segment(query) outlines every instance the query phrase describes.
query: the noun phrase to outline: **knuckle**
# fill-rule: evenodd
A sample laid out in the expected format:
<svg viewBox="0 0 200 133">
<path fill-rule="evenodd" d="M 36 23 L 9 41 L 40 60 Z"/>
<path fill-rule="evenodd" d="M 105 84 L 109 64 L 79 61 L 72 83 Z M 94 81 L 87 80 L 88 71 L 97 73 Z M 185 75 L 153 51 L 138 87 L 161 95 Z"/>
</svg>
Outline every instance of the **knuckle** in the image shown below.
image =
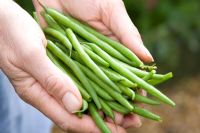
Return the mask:
<svg viewBox="0 0 200 133">
<path fill-rule="evenodd" d="M 91 125 L 91 123 L 83 124 L 82 123 L 83 121 L 84 123 L 84 119 L 81 123 L 80 120 L 79 122 L 74 121 L 74 122 L 64 122 L 61 124 L 60 125 L 60 126 L 64 131 L 69 132 L 74 132 L 81 133 L 79 132 L 84 133 L 99 133 L 98 127 L 97 129 L 95 125 Z M 75 122 L 75 124 L 73 123 Z M 80 128 L 77 128 L 78 127 Z"/>
<path fill-rule="evenodd" d="M 54 75 L 51 75 L 47 77 L 45 81 L 45 87 L 49 93 L 53 95 L 54 94 L 62 94 L 61 90 L 62 92 L 63 89 L 61 88 L 64 88 L 64 83 L 62 77 Z"/>
<path fill-rule="evenodd" d="M 28 103 L 32 103 L 31 102 L 33 98 L 33 94 L 32 96 L 31 93 L 33 89 L 34 85 L 29 85 L 31 86 L 21 87 L 14 86 L 16 89 L 15 90 L 19 97 L 23 100 Z"/>
<path fill-rule="evenodd" d="M 66 132 L 70 132 L 70 130 L 68 122 L 61 122 L 63 123 L 59 123 L 58 126 L 63 130 Z"/>
<path fill-rule="evenodd" d="M 29 100 L 28 95 L 28 89 L 23 89 L 25 88 L 21 89 L 16 89 L 16 93 L 17 93 L 19 97 L 25 101 L 28 101 Z"/>
</svg>

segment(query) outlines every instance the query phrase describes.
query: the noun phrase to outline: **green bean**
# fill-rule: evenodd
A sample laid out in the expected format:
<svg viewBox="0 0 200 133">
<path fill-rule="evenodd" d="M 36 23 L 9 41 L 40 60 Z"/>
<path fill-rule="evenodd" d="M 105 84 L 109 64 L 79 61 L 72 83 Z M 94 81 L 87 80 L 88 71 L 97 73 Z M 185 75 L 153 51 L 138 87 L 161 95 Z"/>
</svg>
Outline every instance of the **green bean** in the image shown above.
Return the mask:
<svg viewBox="0 0 200 133">
<path fill-rule="evenodd" d="M 113 112 L 109 105 L 107 105 L 107 103 L 103 100 L 100 98 L 99 99 L 102 106 L 102 110 L 106 115 L 107 116 L 111 118 L 113 121 L 115 118 L 114 113 Z"/>
<path fill-rule="evenodd" d="M 158 121 L 162 121 L 160 117 L 160 116 L 157 115 L 145 109 L 138 107 L 137 106 L 133 104 L 134 108 L 133 111 L 134 113 L 144 117 L 147 118 Z"/>
<path fill-rule="evenodd" d="M 143 117 L 158 121 L 162 121 L 161 120 L 160 116 L 156 115 L 145 109 L 140 108 L 133 104 L 132 104 L 134 108 L 132 112 L 139 115 L 143 116 Z M 119 104 L 118 103 L 109 101 L 110 102 L 106 102 L 112 109 L 116 111 L 125 115 L 126 114 L 130 113 L 129 110 L 128 110 Z"/>
<path fill-rule="evenodd" d="M 134 83 L 129 80 L 123 76 L 113 70 L 109 68 L 100 67 L 108 77 L 112 80 L 116 82 L 118 82 L 127 87 L 136 88 L 137 86 L 138 85 Z"/>
<path fill-rule="evenodd" d="M 130 99 L 129 96 L 125 95 L 122 96 L 126 99 Z"/>
<path fill-rule="evenodd" d="M 149 71 L 156 70 L 157 69 L 157 65 L 156 67 L 154 63 L 153 65 L 143 65 L 141 68 L 141 69 Z"/>
<path fill-rule="evenodd" d="M 83 89 L 83 88 L 80 84 L 80 83 L 75 82 L 75 83 L 81 94 L 84 99 L 89 102 L 92 100 L 90 95 L 89 95 L 85 89 Z M 74 80 L 73 79 L 73 81 L 74 81 Z"/>
<path fill-rule="evenodd" d="M 109 68 L 105 68 L 100 66 L 100 67 L 103 71 L 112 81 L 117 82 L 125 79 L 121 76 L 121 75 Z"/>
<path fill-rule="evenodd" d="M 152 80 L 148 80 L 148 83 L 155 86 L 156 85 L 157 85 L 165 81 L 166 80 L 160 80 L 150 79 Z"/>
<path fill-rule="evenodd" d="M 114 58 L 113 58 L 115 61 L 124 67 L 128 69 L 139 77 L 143 78 L 145 76 L 149 74 L 149 72 L 144 71 L 131 66 L 124 63 L 119 60 L 118 60 Z M 163 80 L 163 79 L 167 80 L 173 77 L 173 74 L 170 72 L 164 75 L 159 74 L 155 74 L 151 77 L 154 79 Z"/>
<path fill-rule="evenodd" d="M 108 63 L 95 53 L 83 45 L 84 46 L 82 46 L 85 51 L 90 57 L 92 60 L 101 65 L 105 67 L 109 67 L 109 63 Z"/>
<path fill-rule="evenodd" d="M 83 99 L 82 107 L 81 110 L 73 112 L 74 113 L 81 113 L 85 112 L 88 108 L 88 102 Z"/>
<path fill-rule="evenodd" d="M 50 15 L 45 13 L 46 12 L 41 12 L 41 14 L 47 23 L 49 27 L 50 27 L 58 31 L 64 35 L 65 35 L 65 31 L 60 27 L 62 26 L 59 26 L 59 25 Z"/>
<path fill-rule="evenodd" d="M 137 86 L 137 84 L 130 81 L 129 79 L 125 78 L 123 78 L 125 79 L 118 82 L 124 86 L 131 88 L 136 88 Z"/>
<path fill-rule="evenodd" d="M 76 115 L 77 117 L 82 118 L 83 114 L 82 112 L 77 112 Z"/>
<path fill-rule="evenodd" d="M 135 98 L 134 101 L 135 101 L 148 104 L 153 105 L 160 105 L 160 102 L 156 101 L 144 96 L 137 94 L 135 94 Z"/>
<path fill-rule="evenodd" d="M 164 75 L 163 74 L 163 78 L 159 80 L 157 79 L 152 79 L 148 80 L 148 84 L 149 83 L 153 85 L 157 85 L 164 82 L 173 77 L 173 75 L 170 71 L 170 73 L 168 73 Z"/>
<path fill-rule="evenodd" d="M 90 42 L 81 42 L 81 44 L 92 51 L 93 51 L 91 47 L 86 44 Z"/>
<path fill-rule="evenodd" d="M 72 50 L 71 54 L 71 58 L 77 61 L 82 64 L 86 64 L 84 62 L 80 57 L 77 51 Z M 68 49 L 65 53 L 69 54 L 69 53 Z"/>
<path fill-rule="evenodd" d="M 61 44 L 57 42 L 55 42 L 56 47 L 57 46 L 65 53 L 69 50 L 65 49 L 67 48 L 65 47 Z"/>
<path fill-rule="evenodd" d="M 86 78 L 85 74 L 81 71 L 79 67 L 75 64 L 73 60 L 66 55 L 52 42 L 48 40 L 48 43 L 47 48 L 55 55 L 67 65 L 74 73 L 83 85 L 84 87 L 91 96 L 98 108 L 99 110 L 101 107 L 101 105 L 96 93 L 91 86 Z"/>
<path fill-rule="evenodd" d="M 81 44 L 84 43 L 88 42 L 87 41 L 83 39 L 83 38 L 76 34 L 77 38 Z"/>
<path fill-rule="evenodd" d="M 77 62 L 75 62 L 79 67 L 88 77 L 89 78 L 93 80 L 95 82 L 107 92 L 110 96 L 121 104 L 129 110 L 131 111 L 133 108 L 127 100 L 119 93 L 110 88 L 111 87 L 106 84 L 95 75 L 94 75 L 92 71 L 86 67 Z"/>
<path fill-rule="evenodd" d="M 134 100 L 135 98 L 135 92 L 131 89 L 127 87 L 123 86 L 119 84 L 117 84 L 121 90 L 123 94 L 124 94 L 131 98 L 131 100 Z"/>
<path fill-rule="evenodd" d="M 95 103 L 89 103 L 89 111 L 92 118 L 98 127 L 101 131 L 103 133 L 112 133 L 103 120 L 99 114 L 94 104 Z"/>
<path fill-rule="evenodd" d="M 87 92 L 87 91 L 84 90 L 86 89 L 83 89 L 79 82 L 69 71 L 69 69 L 68 71 L 64 65 L 63 67 L 63 65 L 58 59 L 54 59 L 57 58 L 53 56 L 49 50 L 47 50 L 47 54 L 48 56 L 55 65 L 62 71 L 66 74 L 73 80 L 80 92 L 82 96 L 86 101 L 90 102 L 91 101 L 91 97 L 90 96 Z"/>
<path fill-rule="evenodd" d="M 95 90 L 98 96 L 99 96 L 104 99 L 109 101 L 113 101 L 114 100 L 108 93 L 103 90 L 105 89 L 103 89 L 98 85 L 94 82 L 92 80 L 88 79 L 90 83 Z"/>
<path fill-rule="evenodd" d="M 33 12 L 33 17 L 35 21 L 39 24 L 40 24 L 39 19 L 36 12 Z"/>
<path fill-rule="evenodd" d="M 44 32 L 47 34 L 52 36 L 59 40 L 62 44 L 68 48 L 71 53 L 72 50 L 72 46 L 70 42 L 67 37 L 58 31 L 51 28 L 44 28 Z"/>
<path fill-rule="evenodd" d="M 170 99 L 158 90 L 153 86 L 149 84 L 140 78 L 135 75 L 135 74 L 130 72 L 129 70 L 118 63 L 109 55 L 97 46 L 92 44 L 89 45 L 93 48 L 93 50 L 98 54 L 105 60 L 109 63 L 111 68 L 112 68 L 116 71 L 120 73 L 122 75 L 126 77 L 133 82 L 135 82 L 137 85 L 145 90 L 150 94 L 156 97 L 162 101 L 163 102 L 172 106 L 175 106 L 175 103 Z"/>
<path fill-rule="evenodd" d="M 91 97 L 87 92 L 87 90 L 86 92 L 84 88 L 83 90 L 83 88 L 80 84 L 78 80 L 68 71 L 70 70 L 67 70 L 65 66 L 57 59 L 55 59 L 57 58 L 53 56 L 49 50 L 47 50 L 47 54 L 50 59 L 60 70 L 66 74 L 73 80 L 80 92 L 82 96 L 86 101 L 90 102 L 91 101 Z"/>
<path fill-rule="evenodd" d="M 82 23 L 75 19 L 71 17 L 68 17 L 69 19 L 78 25 L 79 25 L 85 29 L 89 32 L 91 33 L 100 39 L 109 44 L 114 48 L 119 51 L 125 56 L 133 62 L 134 62 L 136 66 L 141 67 L 139 66 L 143 66 L 143 64 L 141 60 L 130 50 L 127 48 L 122 44 L 109 38 L 98 32 L 92 28 L 87 25 L 82 24 Z"/>
<path fill-rule="evenodd" d="M 98 77 L 116 90 L 116 91 L 121 92 L 117 85 L 116 84 L 108 78 L 105 74 L 92 60 L 87 54 L 81 46 L 75 35 L 71 29 L 67 29 L 66 32 L 66 33 L 70 40 L 75 50 L 78 52 L 79 56 L 84 62 Z"/>
<path fill-rule="evenodd" d="M 157 72 L 155 70 L 151 70 L 153 71 L 149 72 L 149 74 L 143 77 L 143 80 L 147 81 L 153 77 L 153 75 Z"/>
<path fill-rule="evenodd" d="M 125 108 L 121 105 L 119 103 L 110 101 L 106 101 L 106 102 L 111 108 L 112 109 L 120 113 L 125 115 L 129 113 L 131 112 L 129 110 Z"/>
<path fill-rule="evenodd" d="M 83 99 L 83 103 L 82 107 L 81 112 L 85 112 L 88 108 L 88 102 Z"/>
<path fill-rule="evenodd" d="M 52 42 L 56 42 L 60 43 L 60 41 L 53 37 L 47 34 L 45 34 L 45 36 L 47 40 L 51 40 Z"/>
<path fill-rule="evenodd" d="M 75 79 L 77 78 L 69 72 L 70 71 L 64 68 L 65 71 L 68 76 L 74 81 L 80 92 L 84 99 L 89 102 L 91 101 L 91 97 L 86 90 L 86 89 L 83 88 L 81 84 L 78 80 L 79 79 Z"/>
<path fill-rule="evenodd" d="M 86 64 L 84 62 L 80 57 L 77 51 L 72 51 L 71 58 L 77 61 L 82 64 Z"/>
<path fill-rule="evenodd" d="M 55 10 L 50 8 L 46 8 L 46 12 L 51 16 L 59 23 L 65 26 L 70 28 L 75 32 L 85 39 L 89 41 L 98 45 L 99 46 L 114 57 L 115 57 L 125 62 L 129 62 L 130 64 L 130 61 L 119 52 L 108 44 L 98 38 L 83 28 L 72 21 L 66 16 L 65 16 L 61 13 Z"/>
</svg>

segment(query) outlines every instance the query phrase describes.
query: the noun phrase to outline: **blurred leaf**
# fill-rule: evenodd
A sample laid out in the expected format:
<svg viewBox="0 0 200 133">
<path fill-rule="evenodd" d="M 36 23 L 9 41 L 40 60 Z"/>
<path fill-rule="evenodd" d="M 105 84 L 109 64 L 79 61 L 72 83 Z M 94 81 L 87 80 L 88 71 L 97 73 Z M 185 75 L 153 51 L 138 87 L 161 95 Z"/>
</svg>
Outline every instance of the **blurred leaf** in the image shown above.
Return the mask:
<svg viewBox="0 0 200 133">
<path fill-rule="evenodd" d="M 28 13 L 32 15 L 32 13 L 34 10 L 33 3 L 32 5 L 32 0 L 15 0 L 18 4 L 28 12 L 30 12 Z"/>
</svg>

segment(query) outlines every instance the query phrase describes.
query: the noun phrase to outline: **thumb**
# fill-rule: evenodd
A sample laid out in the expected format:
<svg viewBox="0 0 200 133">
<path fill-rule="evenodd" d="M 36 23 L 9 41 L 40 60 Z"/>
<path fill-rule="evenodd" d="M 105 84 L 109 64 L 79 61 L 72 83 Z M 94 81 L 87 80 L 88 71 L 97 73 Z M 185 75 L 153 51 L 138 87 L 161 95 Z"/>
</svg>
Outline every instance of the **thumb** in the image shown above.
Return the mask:
<svg viewBox="0 0 200 133">
<path fill-rule="evenodd" d="M 26 71 L 27 71 L 45 88 L 47 92 L 51 95 L 62 104 L 63 104 L 66 109 L 71 113 L 72 113 L 79 110 L 81 108 L 82 104 L 82 99 L 78 89 L 70 78 L 59 70 L 50 60 L 46 55 L 44 47 L 42 50 L 31 50 L 28 55 L 25 56 L 26 59 L 24 59 L 26 65 L 25 66 Z"/>
<path fill-rule="evenodd" d="M 132 22 L 127 13 L 124 5 L 123 1 L 120 0 L 120 2 L 118 1 L 113 2 L 108 8 L 108 14 L 106 15 L 104 15 L 104 17 L 108 17 L 104 19 L 106 24 L 120 41 L 131 50 L 141 59 L 146 62 L 152 62 L 153 60 L 152 56 L 151 55 L 148 50 L 147 50 L 143 44 L 141 37 L 137 29 Z"/>
</svg>

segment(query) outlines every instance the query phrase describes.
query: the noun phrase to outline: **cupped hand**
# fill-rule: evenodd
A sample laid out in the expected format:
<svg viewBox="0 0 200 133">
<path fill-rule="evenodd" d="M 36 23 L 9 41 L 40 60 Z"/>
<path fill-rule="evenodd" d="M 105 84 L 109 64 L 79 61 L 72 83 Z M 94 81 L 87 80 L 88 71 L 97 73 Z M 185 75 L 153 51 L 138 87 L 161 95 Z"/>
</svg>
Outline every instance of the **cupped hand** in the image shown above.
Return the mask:
<svg viewBox="0 0 200 133">
<path fill-rule="evenodd" d="M 127 13 L 122 0 L 53 0 L 55 1 L 47 0 L 40 0 L 41 3 L 48 7 L 56 8 L 58 10 L 71 15 L 72 16 L 82 21 L 87 23 L 98 31 L 107 36 L 111 38 L 119 41 L 131 50 L 141 59 L 145 62 L 152 62 L 153 60 L 152 56 L 143 44 L 141 37 L 137 29 L 132 22 Z M 137 115 L 133 115 L 123 116 L 118 113 L 115 113 L 117 118 L 115 123 L 124 127 L 124 128 L 133 127 L 138 127 L 141 125 L 141 121 Z M 38 0 L 33 0 L 37 11 L 39 16 L 40 15 L 40 11 L 44 10 L 42 8 L 37 1 Z M 41 24 L 45 24 L 43 20 L 41 18 Z M 109 122 L 113 122 L 111 121 L 108 119 Z"/>
<path fill-rule="evenodd" d="M 46 46 L 46 41 L 44 36 L 40 28 L 37 24 L 28 13 L 27 13 L 15 3 L 11 0 L 1 1 L 0 3 L 0 50 L 1 48 L 0 57 L 0 67 L 9 78 L 19 96 L 26 102 L 32 105 L 43 113 L 49 118 L 53 121 L 65 131 L 71 131 L 86 133 L 91 132 L 100 133 L 99 129 L 95 125 L 91 118 L 85 114 L 82 119 L 80 119 L 71 113 L 80 109 L 82 105 L 82 99 L 80 94 L 78 90 L 70 78 L 62 73 L 47 57 L 45 48 Z M 119 127 L 116 128 L 114 124 L 107 123 L 111 130 L 115 133 L 119 132 L 124 133 L 125 131 L 123 128 Z"/>
<path fill-rule="evenodd" d="M 141 59 L 145 62 L 152 62 L 153 60 L 152 56 L 143 44 L 141 37 L 137 29 L 132 22 L 127 13 L 124 4 L 122 0 L 53 0 L 55 1 L 49 0 L 39 0 L 42 4 L 43 4 L 49 7 L 52 7 L 60 11 L 67 13 L 76 18 L 82 21 L 87 23 L 94 28 L 105 35 L 113 39 L 117 40 L 121 42 L 127 47 L 131 50 Z M 38 4 L 37 0 L 33 0 L 35 4 L 35 6 L 38 12 L 38 15 L 40 15 L 40 11 L 44 9 Z M 42 19 L 42 23 L 44 24 L 44 22 Z"/>
</svg>

